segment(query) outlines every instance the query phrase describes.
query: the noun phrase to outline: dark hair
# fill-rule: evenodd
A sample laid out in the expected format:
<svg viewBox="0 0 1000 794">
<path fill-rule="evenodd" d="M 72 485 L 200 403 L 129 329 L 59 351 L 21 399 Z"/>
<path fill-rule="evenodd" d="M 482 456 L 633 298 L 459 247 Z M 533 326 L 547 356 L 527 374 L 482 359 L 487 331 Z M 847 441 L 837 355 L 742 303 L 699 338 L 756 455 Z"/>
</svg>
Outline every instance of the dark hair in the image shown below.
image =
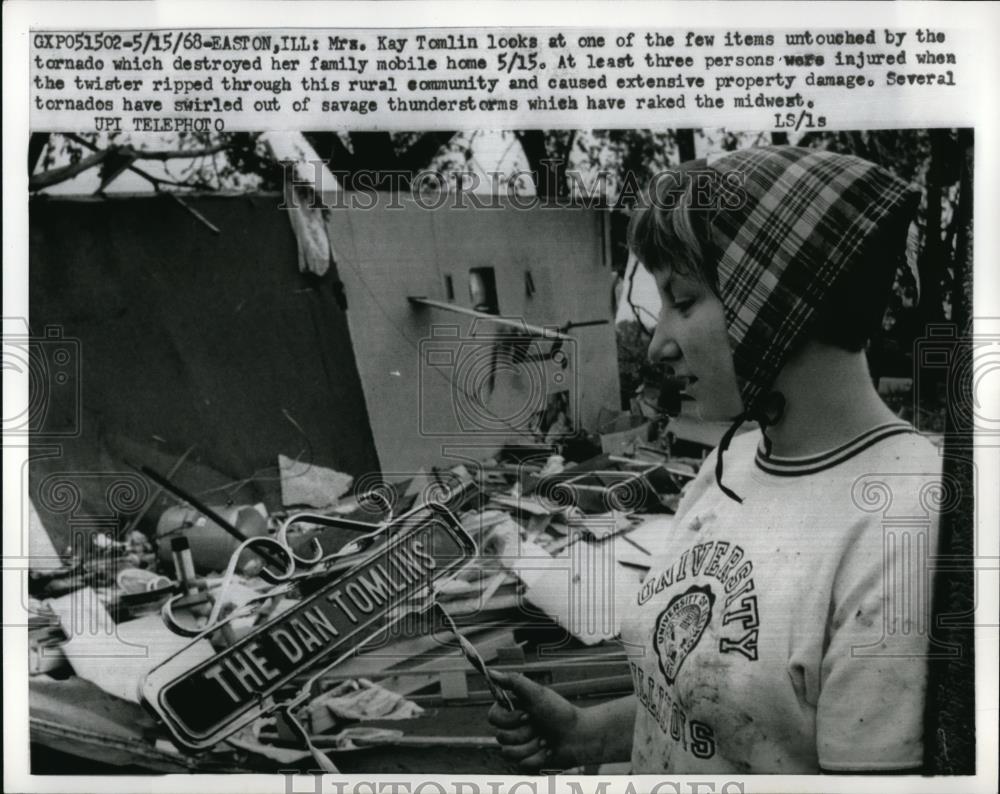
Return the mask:
<svg viewBox="0 0 1000 794">
<path fill-rule="evenodd" d="M 716 212 L 700 192 L 706 189 L 706 175 L 712 173 L 710 169 L 682 165 L 662 178 L 651 180 L 642 206 L 634 211 L 628 229 L 628 247 L 646 269 L 654 275 L 664 270 L 698 278 L 718 295 L 717 269 L 720 253 L 714 243 L 712 231 Z M 880 329 L 898 266 L 904 261 L 910 213 L 900 212 L 887 219 L 869 236 L 859 257 L 822 298 L 807 336 L 851 352 L 860 352 Z M 717 181 L 707 189 L 712 190 L 718 186 Z"/>
<path fill-rule="evenodd" d="M 713 214 L 700 194 L 705 188 L 704 177 L 711 179 L 711 171 L 683 165 L 673 170 L 660 173 L 653 177 L 646 189 L 643 204 L 633 212 L 628 229 L 628 246 L 642 265 L 652 274 L 668 271 L 698 278 L 716 292 L 718 255 L 712 242 L 711 225 Z"/>
</svg>

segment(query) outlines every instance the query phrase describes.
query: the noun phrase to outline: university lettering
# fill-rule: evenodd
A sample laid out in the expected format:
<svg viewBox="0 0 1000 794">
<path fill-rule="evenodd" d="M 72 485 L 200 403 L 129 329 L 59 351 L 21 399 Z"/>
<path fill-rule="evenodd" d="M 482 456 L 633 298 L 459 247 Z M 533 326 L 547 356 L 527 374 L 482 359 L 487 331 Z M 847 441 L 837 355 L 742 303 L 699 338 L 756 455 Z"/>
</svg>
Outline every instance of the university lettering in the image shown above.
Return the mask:
<svg viewBox="0 0 1000 794">
<path fill-rule="evenodd" d="M 744 550 L 739 546 L 730 547 L 729 543 L 722 541 L 711 541 L 696 546 L 684 552 L 672 566 L 656 575 L 650 575 L 645 581 L 638 595 L 638 604 L 641 605 L 666 588 L 691 576 L 704 575 L 717 580 L 723 586 L 723 590 L 728 594 L 751 576 L 753 568 L 752 563 L 744 560 Z"/>
<path fill-rule="evenodd" d="M 690 577 L 701 576 L 718 581 L 724 594 L 722 626 L 735 626 L 741 633 L 719 639 L 719 652 L 724 653 L 738 653 L 751 660 L 757 660 L 757 643 L 759 630 L 758 600 L 754 590 L 753 574 L 754 566 L 740 546 L 723 541 L 710 541 L 696 545 L 682 553 L 669 568 L 647 577 L 637 596 L 638 605 L 643 605 L 658 594 Z"/>
</svg>

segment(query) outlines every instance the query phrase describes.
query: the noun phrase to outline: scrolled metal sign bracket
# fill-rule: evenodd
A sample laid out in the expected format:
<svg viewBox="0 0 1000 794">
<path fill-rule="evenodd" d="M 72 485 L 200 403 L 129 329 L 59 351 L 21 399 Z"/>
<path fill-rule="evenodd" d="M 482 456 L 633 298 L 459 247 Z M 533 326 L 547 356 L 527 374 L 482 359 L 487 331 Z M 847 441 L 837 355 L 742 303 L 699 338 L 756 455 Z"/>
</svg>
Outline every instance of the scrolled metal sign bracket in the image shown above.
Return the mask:
<svg viewBox="0 0 1000 794">
<path fill-rule="evenodd" d="M 389 522 L 369 535 L 351 553 L 301 558 L 302 563 L 314 562 L 314 569 L 294 578 L 306 594 L 300 601 L 207 658 L 202 641 L 225 629 L 234 618 L 246 616 L 242 608 L 198 634 L 192 642 L 150 671 L 140 684 L 140 697 L 147 708 L 164 723 L 181 745 L 194 751 L 210 747 L 256 719 L 279 710 L 287 712 L 308 697 L 310 688 L 297 685 L 304 673 L 312 673 L 311 679 L 340 663 L 409 614 L 431 608 L 435 590 L 458 573 L 477 554 L 476 543 L 444 505 L 429 502 Z M 330 566 L 316 573 L 321 563 Z"/>
</svg>

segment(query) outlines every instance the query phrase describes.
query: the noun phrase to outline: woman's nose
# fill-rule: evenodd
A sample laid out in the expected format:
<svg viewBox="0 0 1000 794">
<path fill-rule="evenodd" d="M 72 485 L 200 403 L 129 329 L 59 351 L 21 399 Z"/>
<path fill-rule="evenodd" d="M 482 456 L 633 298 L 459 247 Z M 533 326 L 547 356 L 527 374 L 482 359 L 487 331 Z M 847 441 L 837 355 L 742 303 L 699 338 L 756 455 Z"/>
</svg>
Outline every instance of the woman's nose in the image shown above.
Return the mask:
<svg viewBox="0 0 1000 794">
<path fill-rule="evenodd" d="M 668 331 L 662 319 L 657 324 L 653 337 L 648 347 L 647 356 L 652 364 L 668 363 L 680 357 L 680 349 L 673 337 Z"/>
</svg>

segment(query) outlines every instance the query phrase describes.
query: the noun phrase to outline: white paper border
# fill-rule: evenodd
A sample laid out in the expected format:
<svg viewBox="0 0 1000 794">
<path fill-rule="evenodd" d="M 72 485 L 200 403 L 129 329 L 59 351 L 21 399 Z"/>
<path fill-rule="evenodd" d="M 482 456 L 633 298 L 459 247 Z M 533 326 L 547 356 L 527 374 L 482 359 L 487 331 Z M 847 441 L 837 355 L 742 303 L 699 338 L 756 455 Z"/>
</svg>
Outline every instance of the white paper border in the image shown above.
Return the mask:
<svg viewBox="0 0 1000 794">
<path fill-rule="evenodd" d="M 192 2 L 20 2 L 13 0 L 3 5 L 3 44 L 4 316 L 27 316 L 27 187 L 28 31 L 30 27 L 91 28 L 205 27 L 261 27 L 429 27 L 496 26 L 727 28 L 731 29 L 800 26 L 804 28 L 865 29 L 875 26 L 973 29 L 980 38 L 976 52 L 963 52 L 961 58 L 974 61 L 980 84 L 963 89 L 975 111 L 975 317 L 1000 318 L 1000 121 L 1000 6 L 996 3 L 912 2 L 529 2 Z M 28 772 L 27 655 L 25 631 L 5 628 L 3 641 L 4 705 L 4 787 L 5 791 L 74 792 L 286 792 L 286 781 L 279 776 L 251 775 L 214 776 L 76 777 L 29 776 Z M 978 592 L 977 622 L 995 625 L 976 629 L 977 773 L 975 778 L 753 776 L 744 778 L 745 792 L 978 792 L 997 791 L 998 662 L 997 589 L 987 586 Z M 20 554 L 20 475 L 27 450 L 4 447 L 4 557 Z M 981 550 L 981 569 L 997 568 L 1000 518 L 998 491 L 976 494 L 980 538 L 992 546 Z M 4 625 L 22 623 L 20 577 L 4 571 Z M 454 792 L 448 781 L 477 779 L 439 774 L 432 777 L 360 775 L 336 780 L 398 782 L 438 781 Z M 976 458 L 984 483 L 1000 483 L 996 452 L 978 448 Z M 951 126 L 948 120 L 933 118 L 933 107 L 916 107 L 898 126 Z M 667 778 L 649 777 L 618 778 L 606 791 L 645 791 Z M 304 776 L 295 780 L 295 793 L 341 791 L 327 779 L 317 784 Z M 721 777 L 678 777 L 678 781 L 713 781 L 717 792 L 729 778 Z M 10 394 L 4 380 L 4 405 L 24 405 L 27 396 Z M 524 777 L 547 794 L 548 780 Z M 580 778 L 584 793 L 593 789 L 594 778 Z M 561 782 L 555 791 L 569 791 Z"/>
</svg>

